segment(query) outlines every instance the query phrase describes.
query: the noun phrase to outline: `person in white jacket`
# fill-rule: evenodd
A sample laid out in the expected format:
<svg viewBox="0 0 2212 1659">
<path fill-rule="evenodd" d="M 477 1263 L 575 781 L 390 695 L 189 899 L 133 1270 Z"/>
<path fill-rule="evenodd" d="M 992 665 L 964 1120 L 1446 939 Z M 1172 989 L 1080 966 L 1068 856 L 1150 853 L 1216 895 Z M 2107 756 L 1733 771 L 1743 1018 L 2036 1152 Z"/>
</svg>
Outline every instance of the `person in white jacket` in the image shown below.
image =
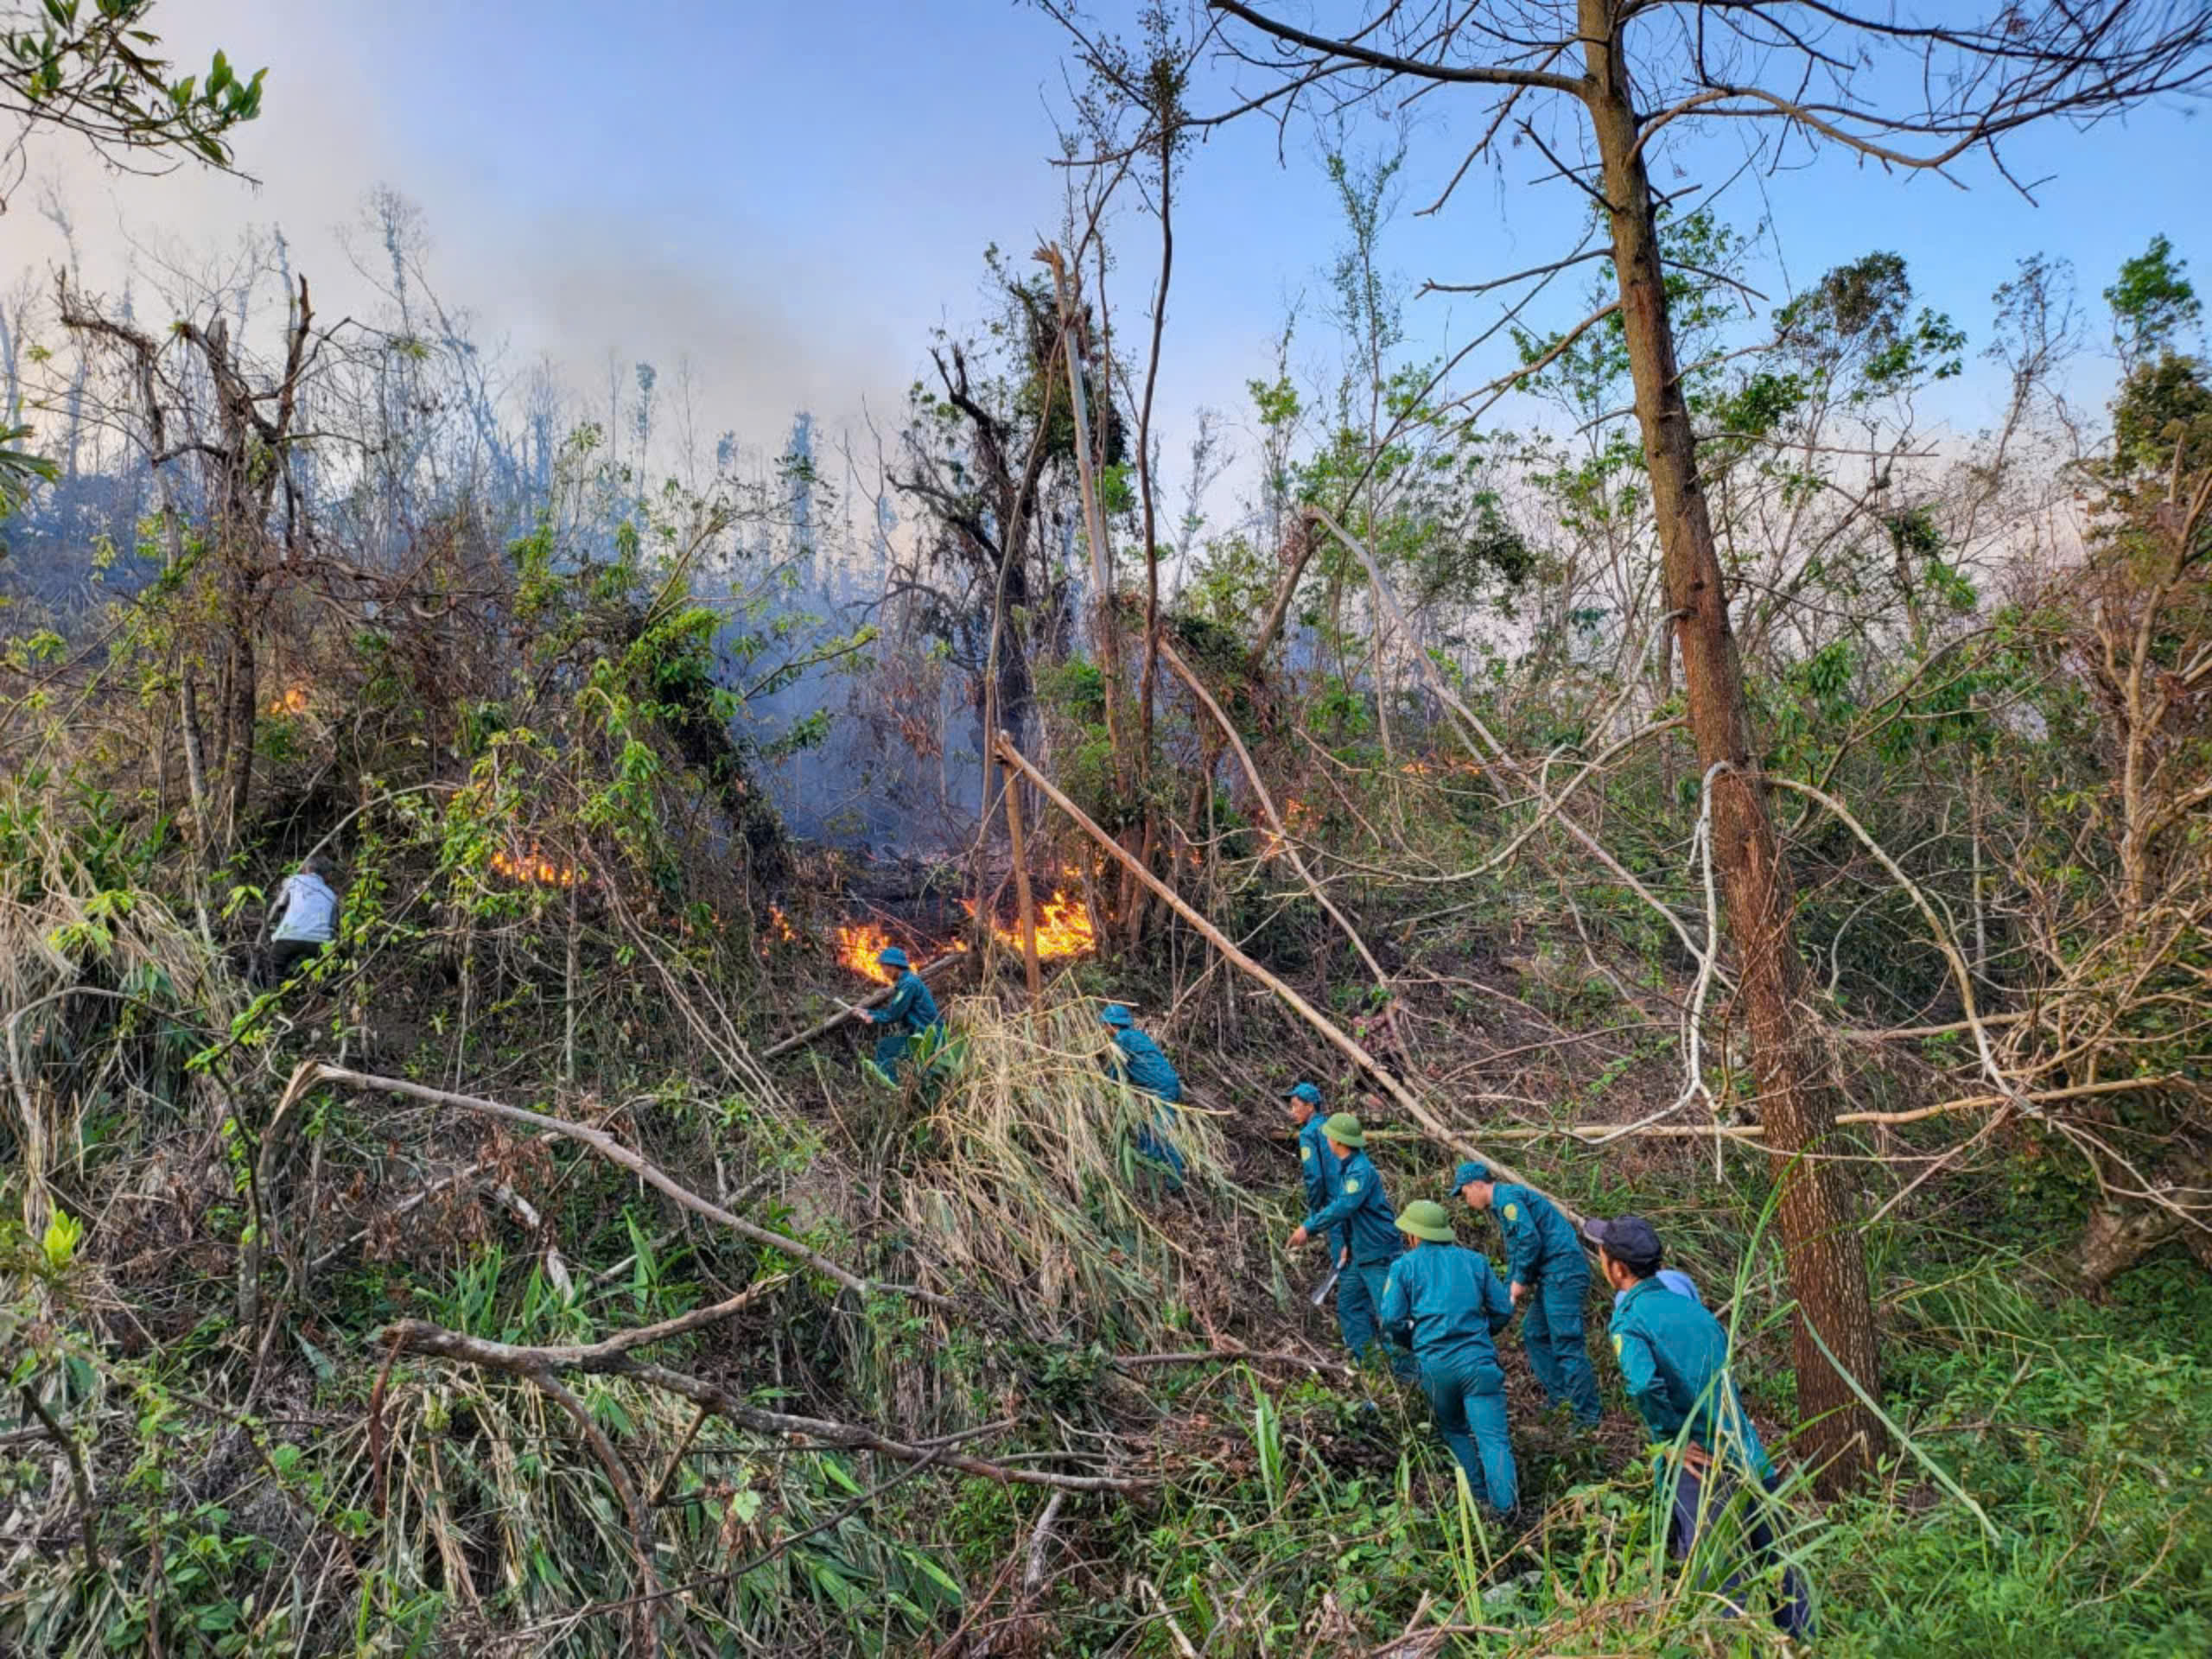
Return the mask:
<svg viewBox="0 0 2212 1659">
<path fill-rule="evenodd" d="M 327 881 L 327 863 L 319 854 L 304 860 L 298 871 L 286 880 L 278 892 L 278 912 L 274 916 L 267 984 L 283 983 L 302 960 L 320 953 L 334 940 L 339 912 L 339 899 Z"/>
</svg>

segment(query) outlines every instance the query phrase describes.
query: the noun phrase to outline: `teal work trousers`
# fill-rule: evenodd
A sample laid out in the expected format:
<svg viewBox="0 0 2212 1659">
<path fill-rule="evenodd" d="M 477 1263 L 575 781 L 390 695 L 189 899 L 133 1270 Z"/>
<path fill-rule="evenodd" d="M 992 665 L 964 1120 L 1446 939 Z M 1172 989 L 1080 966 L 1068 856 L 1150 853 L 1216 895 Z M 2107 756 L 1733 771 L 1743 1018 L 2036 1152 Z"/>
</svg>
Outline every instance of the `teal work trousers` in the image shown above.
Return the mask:
<svg viewBox="0 0 2212 1659">
<path fill-rule="evenodd" d="M 1355 1358 L 1363 1363 L 1378 1344 L 1387 1352 L 1393 1371 L 1402 1380 L 1414 1380 L 1418 1370 L 1411 1352 L 1390 1341 L 1380 1329 L 1379 1309 L 1391 1262 L 1386 1261 L 1370 1264 L 1353 1263 L 1344 1268 L 1337 1292 L 1340 1330 Z"/>
<path fill-rule="evenodd" d="M 1517 1503 L 1517 1472 L 1510 1442 L 1503 1370 L 1493 1359 L 1470 1357 L 1459 1359 L 1427 1357 L 1421 1364 L 1421 1379 L 1443 1439 L 1465 1475 L 1474 1497 L 1498 1514 L 1511 1510 Z"/>
<path fill-rule="evenodd" d="M 1548 1398 L 1555 1404 L 1566 1404 L 1584 1427 L 1596 1424 L 1602 1414 L 1597 1384 L 1585 1340 L 1584 1313 L 1590 1278 L 1587 1265 L 1578 1260 L 1568 1263 L 1543 1263 L 1540 1280 L 1525 1292 L 1522 1341 L 1531 1368 Z"/>
</svg>

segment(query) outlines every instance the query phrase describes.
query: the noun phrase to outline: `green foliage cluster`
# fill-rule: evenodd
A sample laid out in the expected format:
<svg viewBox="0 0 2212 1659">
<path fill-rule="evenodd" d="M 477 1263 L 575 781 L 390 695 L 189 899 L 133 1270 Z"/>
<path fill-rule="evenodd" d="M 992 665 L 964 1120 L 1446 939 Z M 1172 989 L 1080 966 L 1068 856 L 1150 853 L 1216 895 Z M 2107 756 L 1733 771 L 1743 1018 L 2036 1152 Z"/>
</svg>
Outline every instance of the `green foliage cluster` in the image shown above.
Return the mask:
<svg viewBox="0 0 2212 1659">
<path fill-rule="evenodd" d="M 118 150 L 176 151 L 221 167 L 230 164 L 229 133 L 259 115 L 265 69 L 242 79 L 219 50 L 205 74 L 175 74 L 174 64 L 158 55 L 159 38 L 146 29 L 156 0 L 41 0 L 37 6 L 12 7 L 0 20 L 0 92 L 27 126 L 51 125 Z"/>
</svg>

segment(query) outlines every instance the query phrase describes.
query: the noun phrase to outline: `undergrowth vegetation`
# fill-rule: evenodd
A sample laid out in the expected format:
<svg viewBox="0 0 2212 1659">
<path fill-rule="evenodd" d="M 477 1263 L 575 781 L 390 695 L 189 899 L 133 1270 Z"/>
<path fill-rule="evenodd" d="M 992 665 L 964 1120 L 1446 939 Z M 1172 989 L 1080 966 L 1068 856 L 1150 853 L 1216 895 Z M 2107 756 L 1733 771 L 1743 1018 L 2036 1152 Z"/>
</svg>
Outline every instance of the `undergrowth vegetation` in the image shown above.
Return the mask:
<svg viewBox="0 0 2212 1659">
<path fill-rule="evenodd" d="M 1641 117 L 1624 101 L 1689 68 L 1519 75 L 1512 98 L 1585 100 L 1608 184 L 1570 257 L 1479 285 L 1503 372 L 1483 388 L 1418 349 L 1384 247 L 1405 153 L 1325 158 L 1343 226 L 1320 319 L 1342 359 L 1310 385 L 1288 323 L 1249 398 L 1249 499 L 1227 523 L 1218 417 L 1197 418 L 1175 518 L 1154 410 L 1177 189 L 1208 65 L 1287 75 L 1280 105 L 1437 67 L 1243 33 L 1251 9 L 1145 7 L 1137 46 L 1077 23 L 1068 225 L 1027 266 L 993 249 L 977 326 L 941 329 L 871 479 L 802 416 L 772 458 L 673 416 L 652 366 L 573 407 L 550 379 L 504 388 L 429 283 L 413 210 L 378 196 L 370 302 L 331 323 L 274 236 L 205 285 L 168 267 L 105 297 L 73 260 L 52 301 L 0 307 L 0 1655 L 247 1659 L 344 1655 L 1203 1656 L 1758 1655 L 1785 1647 L 1766 1613 L 1789 1573 L 1811 1585 L 1817 1652 L 1987 1658 L 2212 1653 L 2212 389 L 2187 262 L 2158 237 L 2105 290 L 2117 372 L 2107 428 L 2084 422 L 2069 365 L 2086 338 L 2063 261 L 2023 259 L 1991 296 L 1988 430 L 1924 423 L 1966 372 L 1967 329 L 1917 294 L 1903 255 L 1869 250 L 1763 311 L 1770 239 L 1644 171 L 1726 91 Z M 1771 1494 L 1722 1476 L 1694 1545 L 1671 1552 L 1663 1484 L 1704 1449 L 1650 1443 L 1588 1301 L 1605 1419 L 1579 1431 L 1502 1339 L 1520 1510 L 1478 1505 L 1414 1389 L 1344 1352 L 1306 1212 L 1284 1093 L 1301 1079 L 1358 1115 L 1390 1200 L 1442 1198 L 1464 1243 L 1501 1252 L 1448 1173 L 1477 1154 L 1581 1217 L 1647 1216 L 1728 1331 L 1729 1372 L 1782 1475 Z M 2201 8 L 2126 4 L 2042 75 L 2075 9 L 2030 9 L 1928 48 L 2088 121 L 2168 89 L 2212 42 Z M 124 57 L 186 124 L 122 99 L 94 137 L 227 152 L 261 86 Z M 885 946 L 905 950 L 944 1012 L 888 1074 L 861 1065 L 858 999 L 887 995 Z M 94 73 L 147 3 L 52 4 L 14 56 Z M 1566 29 L 1543 61 L 1649 48 L 1638 8 L 1526 6 Z M 1103 1004 L 1133 1007 L 1185 1085 L 1171 1109 L 1111 1065 Z M 1162 232 L 1149 352 L 1129 305 L 1127 189 Z M 270 937 L 291 875 L 332 873 L 332 938 Z M 22 448 L 19 385 L 67 414 L 66 466 Z"/>
</svg>

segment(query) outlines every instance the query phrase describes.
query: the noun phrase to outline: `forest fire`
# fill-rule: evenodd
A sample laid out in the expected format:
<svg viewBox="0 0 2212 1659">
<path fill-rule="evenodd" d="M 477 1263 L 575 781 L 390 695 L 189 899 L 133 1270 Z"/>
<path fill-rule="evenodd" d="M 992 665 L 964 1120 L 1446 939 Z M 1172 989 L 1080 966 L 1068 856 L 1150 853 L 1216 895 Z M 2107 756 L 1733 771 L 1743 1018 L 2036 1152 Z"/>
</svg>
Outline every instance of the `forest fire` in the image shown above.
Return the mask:
<svg viewBox="0 0 2212 1659">
<path fill-rule="evenodd" d="M 1046 902 L 1038 920 L 1037 937 L 1039 958 L 1059 959 L 1084 955 L 1096 948 L 1096 934 L 1089 909 L 1079 894 L 1070 894 L 1065 889 L 1057 891 Z"/>
<path fill-rule="evenodd" d="M 1089 909 L 1080 894 L 1060 887 L 1039 906 L 1036 928 L 1039 962 L 1065 961 L 1091 953 L 1098 941 Z M 898 942 L 887 929 L 871 921 L 842 923 L 835 931 L 836 958 L 842 966 L 879 984 L 893 984 L 897 976 L 877 964 L 875 958 L 884 948 Z M 989 925 L 994 940 L 1003 948 L 1019 954 L 1024 948 L 1020 924 L 993 917 Z M 967 939 L 957 937 L 936 944 L 914 946 L 918 957 L 923 960 L 968 951 Z M 973 917 L 973 902 L 963 901 Z"/>
<path fill-rule="evenodd" d="M 1090 912 L 1080 895 L 1058 888 L 1039 906 L 1036 927 L 1038 954 L 1040 961 L 1058 961 L 1085 955 L 1096 948 L 1096 936 Z M 1025 948 L 1019 923 L 1010 924 L 994 918 L 991 924 L 994 938 L 1003 946 L 1018 953 Z"/>
<path fill-rule="evenodd" d="M 528 885 L 567 888 L 589 881 L 588 874 L 577 867 L 552 860 L 534 846 L 518 858 L 501 849 L 493 851 L 489 866 L 494 872 L 512 880 Z"/>
<path fill-rule="evenodd" d="M 871 981 L 887 985 L 895 982 L 895 975 L 877 963 L 876 957 L 894 942 L 887 930 L 872 923 L 858 922 L 840 925 L 836 931 L 837 959 L 842 965 Z"/>
<path fill-rule="evenodd" d="M 297 715 L 306 712 L 308 706 L 308 694 L 305 684 L 296 683 L 288 687 L 268 704 L 267 713 L 271 715 Z"/>
</svg>

